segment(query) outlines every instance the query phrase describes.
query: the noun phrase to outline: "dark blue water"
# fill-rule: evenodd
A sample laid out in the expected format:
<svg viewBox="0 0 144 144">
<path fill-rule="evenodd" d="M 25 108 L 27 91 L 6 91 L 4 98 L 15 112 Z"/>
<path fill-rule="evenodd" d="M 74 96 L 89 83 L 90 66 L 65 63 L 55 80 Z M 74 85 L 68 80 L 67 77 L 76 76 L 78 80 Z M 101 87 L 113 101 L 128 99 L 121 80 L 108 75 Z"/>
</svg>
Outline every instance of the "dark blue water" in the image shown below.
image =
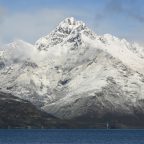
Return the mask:
<svg viewBox="0 0 144 144">
<path fill-rule="evenodd" d="M 0 144 L 60 144 L 58 143 L 63 144 L 144 144 L 144 130 L 92 130 L 80 129 L 78 130 L 0 130 Z"/>
</svg>

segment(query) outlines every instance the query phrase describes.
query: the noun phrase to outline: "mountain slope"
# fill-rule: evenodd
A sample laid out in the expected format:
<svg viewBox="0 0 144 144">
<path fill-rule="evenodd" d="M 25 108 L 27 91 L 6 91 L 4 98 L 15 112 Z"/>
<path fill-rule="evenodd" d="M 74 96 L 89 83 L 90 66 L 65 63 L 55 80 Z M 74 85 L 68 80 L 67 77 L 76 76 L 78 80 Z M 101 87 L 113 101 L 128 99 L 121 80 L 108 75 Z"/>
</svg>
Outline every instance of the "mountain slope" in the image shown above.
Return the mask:
<svg viewBox="0 0 144 144">
<path fill-rule="evenodd" d="M 61 124 L 60 120 L 55 117 L 44 112 L 38 109 L 33 105 L 29 102 L 18 98 L 10 94 L 2 92 L 0 92 L 0 116 L 1 114 L 0 121 L 0 128 L 43 128 L 41 127 L 49 128 L 60 127 L 62 123 Z"/>
<path fill-rule="evenodd" d="M 117 117 L 123 116 L 123 115 L 135 118 L 136 110 L 143 114 L 144 86 L 144 48 L 135 43 L 131 44 L 124 39 L 120 39 L 108 34 L 101 36 L 99 36 L 93 32 L 81 21 L 77 21 L 73 18 L 68 18 L 63 21 L 48 35 L 39 39 L 34 46 L 33 46 L 22 41 L 18 41 L 8 46 L 4 52 L 2 60 L 1 60 L 4 64 L 0 70 L 0 77 L 1 81 L 0 88 L 6 90 L 19 97 L 30 101 L 45 111 L 63 119 L 74 119 L 86 116 L 98 119 L 104 118 L 107 114 L 112 115 L 117 115 Z M 12 55 L 16 53 L 18 54 L 14 57 Z M 25 49 L 21 52 L 21 48 Z M 27 50 L 31 48 L 31 52 Z"/>
<path fill-rule="evenodd" d="M 65 79 L 70 79 L 70 81 L 64 85 L 65 89 L 64 90 L 66 96 L 58 101 L 42 108 L 47 111 L 50 112 L 62 118 L 70 118 L 88 113 L 91 111 L 98 113 L 100 113 L 98 116 L 102 115 L 108 112 L 113 112 L 121 113 L 119 112 L 133 113 L 133 110 L 130 108 L 137 104 L 137 102 L 143 99 L 144 81 L 144 77 L 140 74 L 128 68 L 119 61 L 117 61 L 113 58 L 107 54 L 99 53 L 96 60 L 90 63 L 84 65 L 77 68 L 80 72 L 75 76 L 73 76 L 73 72 L 75 75 L 75 69 L 70 72 L 68 76 L 64 75 Z"/>
</svg>

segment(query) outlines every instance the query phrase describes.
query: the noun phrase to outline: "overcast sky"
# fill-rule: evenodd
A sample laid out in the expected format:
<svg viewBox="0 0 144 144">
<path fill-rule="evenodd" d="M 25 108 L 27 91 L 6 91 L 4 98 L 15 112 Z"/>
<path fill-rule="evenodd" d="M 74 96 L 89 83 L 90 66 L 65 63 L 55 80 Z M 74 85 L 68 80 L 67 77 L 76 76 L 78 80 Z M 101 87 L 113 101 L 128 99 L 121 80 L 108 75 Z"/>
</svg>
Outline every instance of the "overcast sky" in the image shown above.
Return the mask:
<svg viewBox="0 0 144 144">
<path fill-rule="evenodd" d="M 0 43 L 2 44 L 11 42 L 16 39 L 22 39 L 29 42 L 33 43 L 39 38 L 46 35 L 58 25 L 60 21 L 67 17 L 71 17 L 72 16 L 79 20 L 83 20 L 86 24 L 98 34 L 110 33 L 121 38 L 125 38 L 131 41 L 135 41 L 139 43 L 144 44 L 144 0 L 0 0 Z"/>
</svg>

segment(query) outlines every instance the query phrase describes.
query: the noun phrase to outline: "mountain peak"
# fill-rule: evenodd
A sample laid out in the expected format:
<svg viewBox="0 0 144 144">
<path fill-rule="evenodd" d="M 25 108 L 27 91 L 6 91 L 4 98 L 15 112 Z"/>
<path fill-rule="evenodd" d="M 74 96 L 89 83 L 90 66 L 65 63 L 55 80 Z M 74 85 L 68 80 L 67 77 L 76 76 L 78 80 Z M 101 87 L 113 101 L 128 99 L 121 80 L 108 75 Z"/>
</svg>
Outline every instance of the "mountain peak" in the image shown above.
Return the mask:
<svg viewBox="0 0 144 144">
<path fill-rule="evenodd" d="M 72 32 L 73 30 L 78 29 L 76 30 L 81 30 L 85 28 L 85 23 L 81 22 L 83 21 L 78 21 L 73 17 L 69 17 L 67 18 L 60 23 L 57 28 L 60 32 L 67 33 L 68 34 Z"/>
<path fill-rule="evenodd" d="M 65 41 L 66 40 L 70 41 L 74 42 L 72 41 L 77 41 L 76 39 L 80 38 L 79 37 L 79 33 L 83 32 L 83 31 L 88 29 L 85 24 L 84 22 L 76 20 L 74 17 L 69 17 L 65 19 L 61 22 L 60 23 L 56 28 L 54 31 L 53 31 L 48 35 L 39 39 L 36 43 L 37 44 L 35 44 L 38 49 L 42 50 L 46 49 L 45 50 L 49 47 L 53 47 L 53 46 L 61 43 Z M 69 39 L 71 40 L 68 40 Z"/>
<path fill-rule="evenodd" d="M 76 23 L 76 19 L 73 17 L 69 17 L 65 19 L 64 22 L 70 25 L 75 25 Z"/>
<path fill-rule="evenodd" d="M 72 26 L 85 25 L 85 23 L 81 21 L 76 20 L 74 17 L 69 17 L 65 19 L 60 23 L 60 25 L 63 24 L 71 25 Z"/>
</svg>

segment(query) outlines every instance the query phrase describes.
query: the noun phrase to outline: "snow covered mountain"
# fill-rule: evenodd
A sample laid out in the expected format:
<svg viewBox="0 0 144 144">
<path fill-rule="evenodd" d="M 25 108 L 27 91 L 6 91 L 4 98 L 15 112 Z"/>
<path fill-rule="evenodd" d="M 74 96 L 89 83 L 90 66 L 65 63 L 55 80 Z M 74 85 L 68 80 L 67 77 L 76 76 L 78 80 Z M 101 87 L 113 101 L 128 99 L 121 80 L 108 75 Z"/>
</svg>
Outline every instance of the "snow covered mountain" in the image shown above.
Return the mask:
<svg viewBox="0 0 144 144">
<path fill-rule="evenodd" d="M 8 91 L 19 97 L 30 101 L 38 106 L 47 112 L 64 119 L 70 119 L 83 116 L 84 115 L 89 115 L 89 117 L 96 117 L 101 118 L 108 114 L 127 115 L 136 115 L 136 112 L 144 113 L 143 107 L 144 103 L 144 48 L 135 43 L 133 45 L 124 39 L 120 39 L 109 34 L 107 34 L 100 36 L 91 31 L 83 22 L 75 20 L 74 18 L 68 18 L 63 21 L 48 35 L 39 39 L 34 46 L 20 40 L 6 46 L 4 51 L 0 53 L 0 81 L 1 79 L 0 88 L 4 91 Z"/>
</svg>

